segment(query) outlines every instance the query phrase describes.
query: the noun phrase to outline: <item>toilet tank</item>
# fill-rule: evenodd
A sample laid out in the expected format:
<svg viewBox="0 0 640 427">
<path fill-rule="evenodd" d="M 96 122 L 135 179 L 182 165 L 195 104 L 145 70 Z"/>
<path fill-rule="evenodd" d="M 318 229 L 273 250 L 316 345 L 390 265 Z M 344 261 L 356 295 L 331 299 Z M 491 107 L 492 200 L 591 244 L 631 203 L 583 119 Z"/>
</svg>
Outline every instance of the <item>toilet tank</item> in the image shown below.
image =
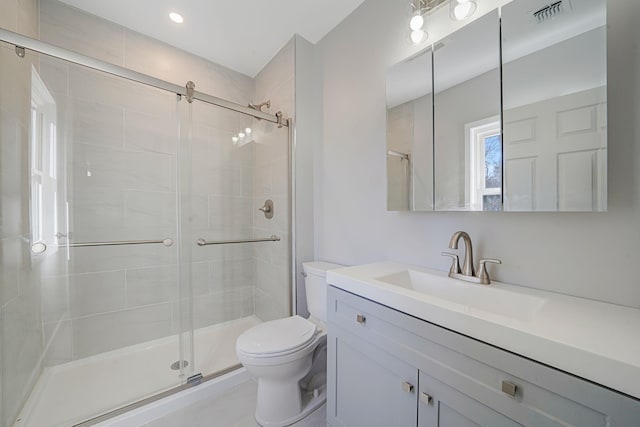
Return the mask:
<svg viewBox="0 0 640 427">
<path fill-rule="evenodd" d="M 305 284 L 307 306 L 311 316 L 324 322 L 327 320 L 327 294 L 326 271 L 344 267 L 343 265 L 334 264 L 320 261 L 303 263 L 303 269 L 306 275 Z"/>
</svg>

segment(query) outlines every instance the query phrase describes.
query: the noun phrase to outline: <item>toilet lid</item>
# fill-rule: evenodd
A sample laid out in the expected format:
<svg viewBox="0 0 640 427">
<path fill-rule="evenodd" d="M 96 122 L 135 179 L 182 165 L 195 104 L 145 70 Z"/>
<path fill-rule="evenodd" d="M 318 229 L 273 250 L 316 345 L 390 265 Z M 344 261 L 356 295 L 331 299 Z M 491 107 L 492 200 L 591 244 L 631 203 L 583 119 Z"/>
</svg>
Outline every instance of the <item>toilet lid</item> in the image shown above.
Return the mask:
<svg viewBox="0 0 640 427">
<path fill-rule="evenodd" d="M 316 331 L 316 325 L 308 320 L 296 315 L 291 317 L 266 322 L 253 327 L 241 334 L 237 341 L 237 349 L 245 354 L 266 356 L 286 352 L 290 352 L 307 344 L 313 339 Z"/>
</svg>

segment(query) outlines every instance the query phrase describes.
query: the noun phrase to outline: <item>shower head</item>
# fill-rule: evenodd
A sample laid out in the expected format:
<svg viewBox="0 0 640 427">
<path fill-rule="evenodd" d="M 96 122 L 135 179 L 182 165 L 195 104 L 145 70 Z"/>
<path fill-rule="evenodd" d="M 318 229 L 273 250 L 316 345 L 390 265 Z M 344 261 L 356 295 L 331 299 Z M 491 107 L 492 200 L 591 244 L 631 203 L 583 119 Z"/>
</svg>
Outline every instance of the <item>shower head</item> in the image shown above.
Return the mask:
<svg viewBox="0 0 640 427">
<path fill-rule="evenodd" d="M 249 103 L 248 106 L 250 108 L 262 112 L 262 108 L 266 106 L 268 110 L 270 108 L 271 104 L 270 100 L 265 101 L 265 102 L 258 104 Z"/>
</svg>

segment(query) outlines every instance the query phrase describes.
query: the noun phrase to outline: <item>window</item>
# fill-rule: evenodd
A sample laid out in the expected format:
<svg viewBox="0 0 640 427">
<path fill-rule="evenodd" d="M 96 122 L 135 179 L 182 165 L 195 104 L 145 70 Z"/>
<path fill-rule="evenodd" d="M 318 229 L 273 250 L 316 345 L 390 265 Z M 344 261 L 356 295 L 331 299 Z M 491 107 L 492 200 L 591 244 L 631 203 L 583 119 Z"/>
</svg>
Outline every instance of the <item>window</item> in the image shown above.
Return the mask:
<svg viewBox="0 0 640 427">
<path fill-rule="evenodd" d="M 467 192 L 471 210 L 484 211 L 502 211 L 502 146 L 499 117 L 493 117 L 467 125 L 468 151 L 468 175 Z"/>
<path fill-rule="evenodd" d="M 56 134 L 56 105 L 52 96 L 34 68 L 32 66 L 31 93 L 31 120 L 29 153 L 30 159 L 30 180 L 31 186 L 30 209 L 31 237 L 33 242 L 54 242 L 58 231 L 58 169 L 59 157 Z M 53 244 L 48 250 L 55 251 L 55 247 Z"/>
</svg>

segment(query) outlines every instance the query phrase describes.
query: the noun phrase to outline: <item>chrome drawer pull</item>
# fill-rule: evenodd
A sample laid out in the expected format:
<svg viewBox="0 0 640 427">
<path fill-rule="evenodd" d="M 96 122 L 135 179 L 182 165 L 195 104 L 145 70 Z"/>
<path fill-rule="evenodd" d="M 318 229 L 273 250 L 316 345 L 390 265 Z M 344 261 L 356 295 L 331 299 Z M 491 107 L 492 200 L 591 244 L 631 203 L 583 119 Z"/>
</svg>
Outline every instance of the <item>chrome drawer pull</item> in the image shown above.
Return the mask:
<svg viewBox="0 0 640 427">
<path fill-rule="evenodd" d="M 516 384 L 506 381 L 502 381 L 502 385 L 501 388 L 504 393 L 512 397 L 515 397 L 518 387 Z"/>
<path fill-rule="evenodd" d="M 404 382 L 402 386 L 403 390 L 408 393 L 413 393 L 414 389 L 414 387 L 411 383 L 407 382 Z"/>
<path fill-rule="evenodd" d="M 432 396 L 424 392 L 423 391 L 420 395 L 420 400 L 424 403 L 428 405 L 432 404 L 433 400 Z"/>
<path fill-rule="evenodd" d="M 357 322 L 361 324 L 365 324 L 366 322 L 366 317 L 362 314 L 357 314 L 356 319 Z"/>
</svg>

